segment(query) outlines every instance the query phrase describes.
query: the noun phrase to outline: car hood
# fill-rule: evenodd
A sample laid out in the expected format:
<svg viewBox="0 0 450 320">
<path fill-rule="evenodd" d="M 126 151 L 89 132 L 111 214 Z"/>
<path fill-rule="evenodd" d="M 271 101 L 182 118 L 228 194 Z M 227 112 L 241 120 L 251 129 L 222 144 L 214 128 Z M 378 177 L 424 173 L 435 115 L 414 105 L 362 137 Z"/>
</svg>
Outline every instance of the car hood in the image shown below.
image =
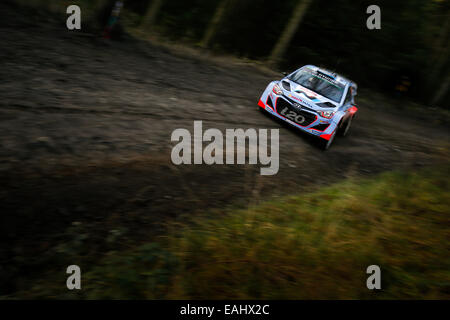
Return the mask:
<svg viewBox="0 0 450 320">
<path fill-rule="evenodd" d="M 282 85 L 282 89 L 285 96 L 305 106 L 314 110 L 323 110 L 336 109 L 339 105 L 339 104 L 311 90 L 298 84 L 287 79 L 283 79 L 284 82 L 288 82 L 290 86 L 290 90 L 286 90 L 286 88 Z M 326 103 L 329 107 L 322 107 L 317 104 Z"/>
</svg>

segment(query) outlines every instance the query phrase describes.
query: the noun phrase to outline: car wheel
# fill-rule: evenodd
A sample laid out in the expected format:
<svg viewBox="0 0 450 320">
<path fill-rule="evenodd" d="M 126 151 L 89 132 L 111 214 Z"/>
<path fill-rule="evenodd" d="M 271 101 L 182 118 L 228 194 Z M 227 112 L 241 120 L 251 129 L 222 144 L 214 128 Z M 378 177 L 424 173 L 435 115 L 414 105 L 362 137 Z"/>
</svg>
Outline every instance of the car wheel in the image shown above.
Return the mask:
<svg viewBox="0 0 450 320">
<path fill-rule="evenodd" d="M 328 150 L 333 142 L 336 135 L 336 131 L 338 130 L 335 130 L 328 141 L 323 139 L 321 139 L 321 148 L 324 150 Z"/>
<path fill-rule="evenodd" d="M 341 135 L 344 137 L 348 135 L 351 125 L 353 117 L 350 117 L 347 121 L 342 131 Z"/>
</svg>

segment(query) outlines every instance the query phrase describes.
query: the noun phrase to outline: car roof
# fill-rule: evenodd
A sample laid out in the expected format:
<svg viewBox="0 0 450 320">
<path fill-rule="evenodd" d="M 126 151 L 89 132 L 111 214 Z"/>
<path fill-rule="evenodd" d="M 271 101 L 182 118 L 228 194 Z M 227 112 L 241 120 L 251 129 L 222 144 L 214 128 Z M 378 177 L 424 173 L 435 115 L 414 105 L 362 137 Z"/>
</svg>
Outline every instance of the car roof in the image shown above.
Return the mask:
<svg viewBox="0 0 450 320">
<path fill-rule="evenodd" d="M 306 65 L 301 68 L 306 68 L 306 67 L 311 69 L 314 71 L 318 71 L 323 73 L 333 78 L 338 82 L 342 83 L 342 84 L 346 85 L 348 84 L 356 89 L 357 88 L 357 84 L 351 80 L 341 75 L 327 69 L 319 67 L 312 65 Z"/>
</svg>

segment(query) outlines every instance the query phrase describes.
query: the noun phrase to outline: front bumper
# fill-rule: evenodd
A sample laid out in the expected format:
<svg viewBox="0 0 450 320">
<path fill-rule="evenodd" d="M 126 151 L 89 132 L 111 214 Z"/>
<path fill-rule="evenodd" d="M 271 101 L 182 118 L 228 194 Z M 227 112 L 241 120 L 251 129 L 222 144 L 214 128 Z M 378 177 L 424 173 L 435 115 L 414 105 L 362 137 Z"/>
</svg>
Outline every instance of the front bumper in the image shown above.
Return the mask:
<svg viewBox="0 0 450 320">
<path fill-rule="evenodd" d="M 325 140 L 329 140 L 336 129 L 338 125 L 333 122 L 335 121 L 331 121 L 329 125 L 325 130 L 321 131 L 313 128 L 319 124 L 324 123 L 324 120 L 319 116 L 317 116 L 316 120 L 306 126 L 302 126 L 289 119 L 278 113 L 275 107 L 272 107 L 265 103 L 270 94 L 265 92 L 259 101 L 258 105 L 267 112 L 276 117 L 303 131 L 307 133 L 318 137 Z M 277 97 L 277 99 L 282 99 L 281 97 Z M 273 104 L 276 105 L 277 101 Z"/>
</svg>

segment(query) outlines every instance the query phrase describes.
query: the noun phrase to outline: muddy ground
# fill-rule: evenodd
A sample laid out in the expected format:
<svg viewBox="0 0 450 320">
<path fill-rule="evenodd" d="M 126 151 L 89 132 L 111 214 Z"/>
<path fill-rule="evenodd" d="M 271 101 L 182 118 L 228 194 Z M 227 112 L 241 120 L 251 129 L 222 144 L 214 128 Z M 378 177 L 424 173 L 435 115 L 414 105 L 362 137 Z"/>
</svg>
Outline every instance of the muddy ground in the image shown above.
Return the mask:
<svg viewBox="0 0 450 320">
<path fill-rule="evenodd" d="M 162 222 L 198 212 L 218 212 L 225 206 L 245 206 L 279 195 L 310 191 L 318 186 L 331 183 L 350 176 L 371 175 L 387 170 L 433 165 L 442 155 L 439 147 L 447 141 L 448 131 L 444 126 L 417 115 L 402 111 L 395 101 L 361 88 L 359 96 L 359 113 L 349 137 L 337 139 L 329 151 L 323 152 L 312 139 L 258 112 L 257 101 L 268 82 L 281 77 L 279 73 L 227 58 L 219 59 L 203 55 L 183 54 L 155 44 L 131 39 L 121 42 L 105 41 L 91 34 L 66 31 L 63 18 L 42 20 L 40 16 L 23 18 L 18 10 L 3 3 L 0 9 L 1 60 L 0 103 L 0 203 L 2 244 L 0 254 L 2 293 L 9 293 L 17 289 L 17 279 L 43 267 L 31 257 L 45 256 L 68 240 L 65 230 L 70 226 L 81 225 L 90 238 L 92 252 L 103 250 L 104 240 L 119 226 L 122 241 L 137 241 L 160 230 Z M 259 165 L 221 166 L 194 165 L 174 166 L 170 159 L 172 131 L 177 128 L 193 129 L 193 120 L 202 120 L 205 128 L 276 128 L 280 128 L 280 168 L 277 176 L 259 176 Z"/>
</svg>

